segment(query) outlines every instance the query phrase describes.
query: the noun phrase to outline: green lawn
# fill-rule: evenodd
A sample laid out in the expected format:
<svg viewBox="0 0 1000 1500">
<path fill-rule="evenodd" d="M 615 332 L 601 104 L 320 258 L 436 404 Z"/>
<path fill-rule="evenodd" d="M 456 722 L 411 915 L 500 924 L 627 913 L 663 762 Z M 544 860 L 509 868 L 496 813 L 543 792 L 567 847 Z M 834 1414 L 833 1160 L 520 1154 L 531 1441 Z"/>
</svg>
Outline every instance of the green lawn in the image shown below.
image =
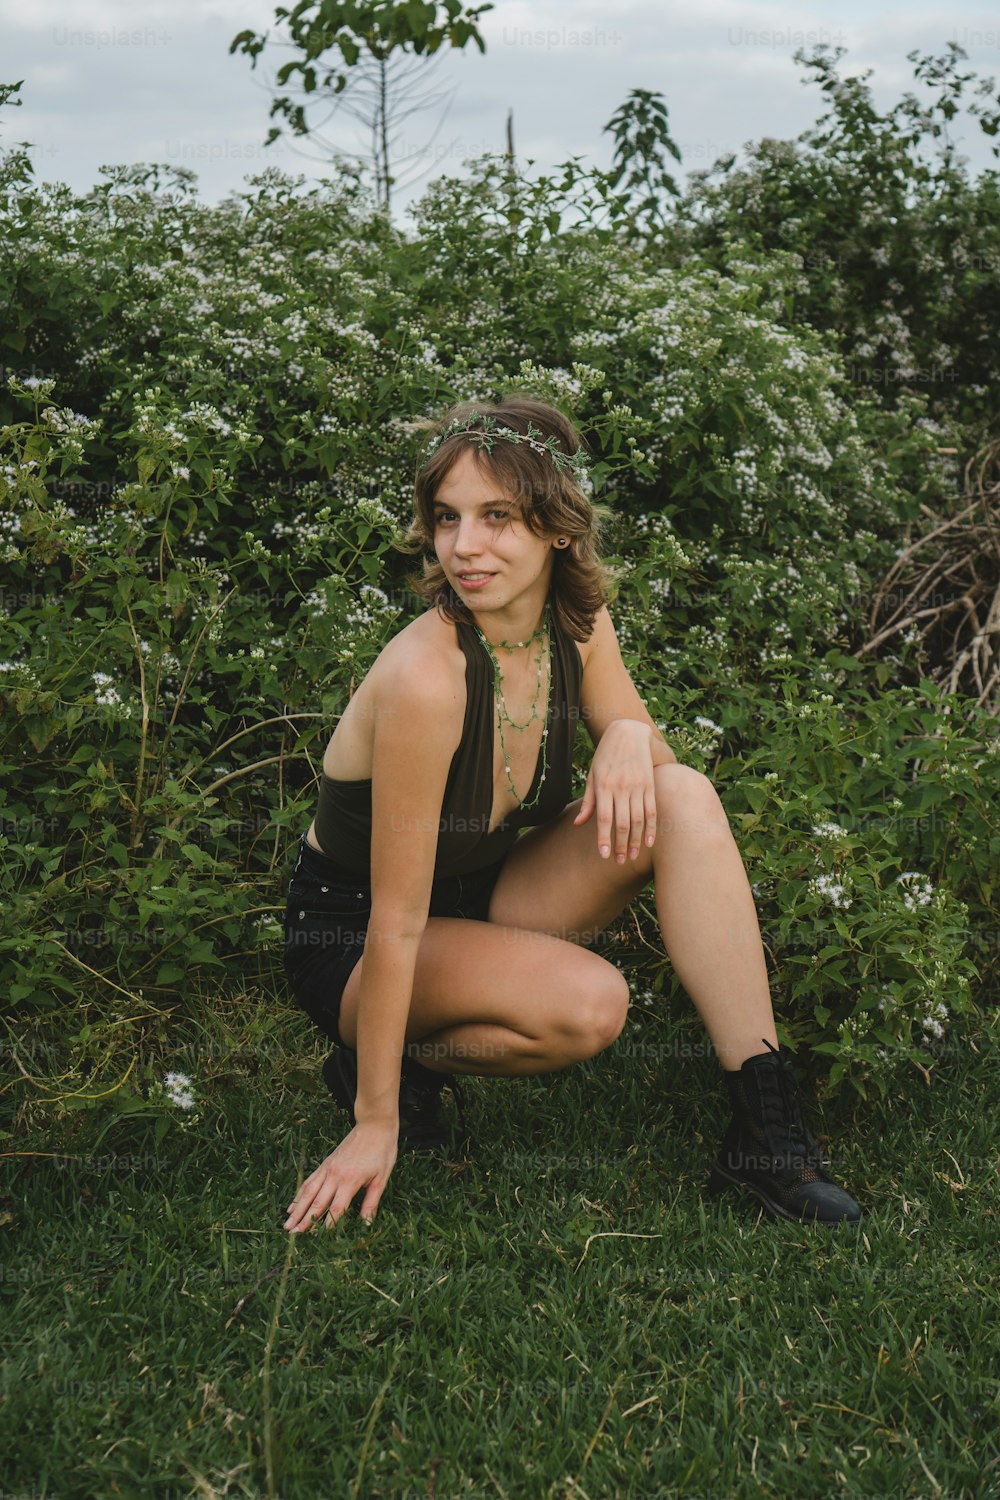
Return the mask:
<svg viewBox="0 0 1000 1500">
<path fill-rule="evenodd" d="M 202 1122 L 155 1145 L 151 1122 L 121 1119 L 88 1152 L 89 1119 L 62 1143 L 36 1128 L 5 1145 L 28 1154 L 5 1160 L 3 1233 L 4 1363 L 0 1431 L 3 1499 L 214 1496 L 611 1497 L 1000 1496 L 996 1123 L 1000 1113 L 995 1025 L 950 1038 L 928 1087 L 918 1070 L 896 1074 L 890 1100 L 849 1119 L 846 1102 L 815 1114 L 836 1173 L 869 1210 L 860 1229 L 825 1232 L 759 1218 L 753 1207 L 701 1195 L 725 1113 L 717 1069 L 693 1020 L 669 1023 L 644 1000 L 615 1048 L 592 1062 L 544 1079 L 466 1081 L 473 1147 L 458 1160 L 401 1157 L 371 1231 L 354 1214 L 335 1230 L 290 1237 L 280 1227 L 297 1183 L 341 1135 L 343 1118 L 316 1081 L 323 1050 L 304 1016 L 260 994 L 217 1003 L 197 1060 L 188 1045 L 164 1054 L 164 1066 L 195 1074 L 207 1097 Z"/>
</svg>

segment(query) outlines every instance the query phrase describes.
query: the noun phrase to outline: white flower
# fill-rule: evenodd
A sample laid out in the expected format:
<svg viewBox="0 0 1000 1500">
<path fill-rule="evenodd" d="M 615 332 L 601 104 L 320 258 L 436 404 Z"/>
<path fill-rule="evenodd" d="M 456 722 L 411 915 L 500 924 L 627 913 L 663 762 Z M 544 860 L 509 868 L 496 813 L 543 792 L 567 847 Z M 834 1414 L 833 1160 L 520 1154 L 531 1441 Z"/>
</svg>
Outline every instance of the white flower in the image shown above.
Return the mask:
<svg viewBox="0 0 1000 1500">
<path fill-rule="evenodd" d="M 814 878 L 809 884 L 809 888 L 822 899 L 828 900 L 835 907 L 846 908 L 851 905 L 846 886 L 837 881 L 833 876 L 824 874 Z"/>
<path fill-rule="evenodd" d="M 192 1079 L 181 1073 L 170 1072 L 165 1076 L 163 1086 L 168 1098 L 171 1103 L 184 1110 L 194 1109 L 195 1100 L 192 1091 Z"/>
<path fill-rule="evenodd" d="M 930 904 L 934 888 L 930 878 L 920 872 L 902 872 L 897 878 L 896 884 L 900 889 L 900 894 L 904 905 L 911 911 L 915 911 L 918 907 Z"/>
<path fill-rule="evenodd" d="M 919 1023 L 924 1031 L 939 1039 L 944 1036 L 944 1029 L 943 1022 L 947 1020 L 949 1013 L 947 1008 L 942 1002 L 935 1002 L 929 1008 L 925 1015 L 921 1017 Z"/>
<path fill-rule="evenodd" d="M 392 513 L 382 501 L 373 497 L 365 497 L 358 500 L 356 504 L 357 513 L 369 524 L 374 527 L 381 525 L 396 526 L 396 521 Z"/>
<path fill-rule="evenodd" d="M 95 686 L 95 701 L 98 706 L 121 709 L 128 715 L 117 688 L 113 685 L 113 679 L 108 673 L 96 672 L 92 675 Z"/>
<path fill-rule="evenodd" d="M 835 822 L 824 822 L 814 826 L 813 830 L 813 836 L 821 839 L 825 838 L 834 839 L 846 837 L 846 831 Z"/>
<path fill-rule="evenodd" d="M 323 614 L 327 613 L 329 609 L 329 604 L 325 589 L 317 588 L 309 592 L 304 598 L 303 602 L 307 609 Z"/>
</svg>

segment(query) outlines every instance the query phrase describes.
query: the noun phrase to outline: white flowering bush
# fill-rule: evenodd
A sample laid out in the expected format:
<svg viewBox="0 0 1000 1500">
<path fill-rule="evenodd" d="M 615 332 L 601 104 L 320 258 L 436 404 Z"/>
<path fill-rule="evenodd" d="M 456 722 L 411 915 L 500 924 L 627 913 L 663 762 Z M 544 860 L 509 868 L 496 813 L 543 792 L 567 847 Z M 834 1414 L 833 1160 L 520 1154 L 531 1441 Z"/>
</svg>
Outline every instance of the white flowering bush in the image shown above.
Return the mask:
<svg viewBox="0 0 1000 1500">
<path fill-rule="evenodd" d="M 627 663 L 680 758 L 712 773 L 740 833 L 772 941 L 776 1005 L 790 1034 L 831 1053 L 831 1082 L 900 1053 L 969 1001 L 971 927 L 996 931 L 996 757 L 947 722 L 940 699 L 879 694 L 884 663 L 862 667 L 848 654 L 851 626 L 914 501 L 904 479 L 934 435 L 900 436 L 906 416 L 850 400 L 837 354 L 812 330 L 787 322 L 788 252 L 716 268 L 656 266 L 601 220 L 600 180 L 569 164 L 560 181 L 512 176 L 505 162 L 486 157 L 467 181 L 433 185 L 407 238 L 337 179 L 312 191 L 272 170 L 217 207 L 199 203 L 186 174 L 121 168 L 87 196 L 29 182 L 17 153 L 0 163 L 3 297 L 14 312 L 0 332 L 0 556 L 3 560 L 0 775 L 0 888 L 12 919 L 0 947 L 7 1002 L 38 1026 L 70 1009 L 87 1025 L 110 1006 L 137 1025 L 231 974 L 274 984 L 289 853 L 313 814 L 316 769 L 339 714 L 385 641 L 421 608 L 404 583 L 414 563 L 392 546 L 407 518 L 418 444 L 411 423 L 455 401 L 525 389 L 567 407 L 594 453 L 590 485 L 614 515 L 608 545 L 623 577 L 613 609 Z M 955 818 L 928 831 L 905 822 L 879 838 L 845 819 L 853 798 L 870 810 L 884 794 L 917 811 L 948 799 Z M 931 956 L 967 991 L 949 995 Z M 862 764 L 847 747 L 879 744 Z M 996 946 L 973 955 L 988 971 Z"/>
</svg>

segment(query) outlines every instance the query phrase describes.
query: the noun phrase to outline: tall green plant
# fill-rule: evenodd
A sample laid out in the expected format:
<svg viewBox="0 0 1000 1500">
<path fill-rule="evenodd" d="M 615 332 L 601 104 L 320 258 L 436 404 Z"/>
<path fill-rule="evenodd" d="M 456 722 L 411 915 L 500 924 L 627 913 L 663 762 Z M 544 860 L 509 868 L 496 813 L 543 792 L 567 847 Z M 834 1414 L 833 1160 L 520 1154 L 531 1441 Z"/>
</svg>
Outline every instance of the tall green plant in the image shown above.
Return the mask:
<svg viewBox="0 0 1000 1500">
<path fill-rule="evenodd" d="M 481 15 L 494 8 L 491 2 L 468 8 L 461 0 L 346 0 L 299 0 L 290 8 L 280 5 L 275 12 L 276 19 L 286 23 L 290 42 L 299 55 L 282 64 L 276 75 L 280 87 L 297 74 L 307 95 L 320 88 L 338 93 L 347 86 L 349 69 L 355 65 L 364 51 L 376 59 L 387 60 L 396 50 L 431 55 L 445 45 L 461 49 L 472 40 L 483 53 L 486 47 L 476 23 Z M 285 117 L 295 135 L 308 134 L 305 106 L 286 95 L 273 100 L 269 115 Z M 230 53 L 240 52 L 251 58 L 254 67 L 269 38 L 249 29 L 239 32 L 230 45 Z M 271 127 L 265 144 L 270 144 L 282 134 L 280 125 Z M 332 53 L 334 61 L 320 62 Z"/>
<path fill-rule="evenodd" d="M 648 239 L 662 232 L 668 220 L 666 199 L 679 197 L 680 190 L 667 168 L 667 156 L 680 164 L 681 153 L 669 132 L 668 111 L 662 93 L 634 88 L 602 130 L 611 133 L 615 144 L 614 156 L 608 179 L 611 188 L 623 186 L 625 205 L 624 223 L 630 236 L 639 239 Z"/>
</svg>

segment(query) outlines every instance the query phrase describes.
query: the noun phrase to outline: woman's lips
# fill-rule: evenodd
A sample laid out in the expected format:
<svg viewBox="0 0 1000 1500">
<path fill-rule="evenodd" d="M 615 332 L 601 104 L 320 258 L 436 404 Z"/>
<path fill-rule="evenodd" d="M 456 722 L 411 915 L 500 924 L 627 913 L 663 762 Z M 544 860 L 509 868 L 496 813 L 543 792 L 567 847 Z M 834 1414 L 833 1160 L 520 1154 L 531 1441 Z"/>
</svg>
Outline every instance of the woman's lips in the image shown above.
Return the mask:
<svg viewBox="0 0 1000 1500">
<path fill-rule="evenodd" d="M 483 587 L 491 580 L 494 575 L 490 573 L 477 577 L 474 576 L 464 577 L 460 573 L 457 578 L 462 587 L 468 590 L 475 590 Z"/>
</svg>

